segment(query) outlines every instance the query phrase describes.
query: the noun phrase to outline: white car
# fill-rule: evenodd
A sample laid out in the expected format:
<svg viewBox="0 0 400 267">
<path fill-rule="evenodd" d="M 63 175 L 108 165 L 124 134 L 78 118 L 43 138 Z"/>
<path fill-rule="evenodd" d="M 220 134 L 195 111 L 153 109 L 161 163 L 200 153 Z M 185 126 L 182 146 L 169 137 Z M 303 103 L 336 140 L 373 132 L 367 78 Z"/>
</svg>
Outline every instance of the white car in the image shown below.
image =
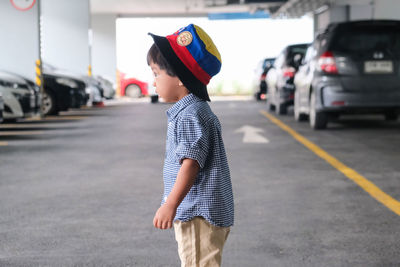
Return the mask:
<svg viewBox="0 0 400 267">
<path fill-rule="evenodd" d="M 3 116 L 4 104 L 3 98 L 1 92 L 0 93 L 0 122 L 4 121 L 3 120 Z"/>
<path fill-rule="evenodd" d="M 19 76 L 11 74 L 6 72 L 0 71 L 0 92 L 2 96 L 4 104 L 3 117 L 4 120 L 16 120 L 16 119 L 29 117 L 36 115 L 37 107 L 35 91 L 27 81 Z"/>
<path fill-rule="evenodd" d="M 110 78 L 98 75 L 93 77 L 100 83 L 100 84 L 103 90 L 103 94 L 106 99 L 113 99 L 115 96 L 116 91 L 116 87 L 115 85 Z"/>
</svg>

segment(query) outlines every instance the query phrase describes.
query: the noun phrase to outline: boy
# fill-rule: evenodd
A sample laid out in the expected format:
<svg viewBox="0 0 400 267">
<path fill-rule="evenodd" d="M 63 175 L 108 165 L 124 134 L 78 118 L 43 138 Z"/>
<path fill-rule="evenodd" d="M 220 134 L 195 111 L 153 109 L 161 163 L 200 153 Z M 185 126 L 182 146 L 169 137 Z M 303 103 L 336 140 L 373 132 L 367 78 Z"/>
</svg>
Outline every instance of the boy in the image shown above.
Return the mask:
<svg viewBox="0 0 400 267">
<path fill-rule="evenodd" d="M 220 266 L 223 247 L 233 223 L 233 197 L 229 169 L 221 133 L 221 127 L 217 117 L 211 110 L 206 101 L 210 101 L 206 86 L 211 78 L 220 71 L 221 63 L 220 54 L 209 36 L 198 26 L 191 24 L 170 35 L 163 37 L 150 34 L 154 42 L 147 55 L 147 61 L 154 74 L 154 85 L 159 96 L 167 102 L 177 102 L 167 111 L 168 125 L 165 160 L 163 172 L 164 184 L 164 196 L 161 207 L 156 212 L 153 223 L 156 228 L 163 229 L 168 229 L 174 226 L 181 266 Z"/>
</svg>

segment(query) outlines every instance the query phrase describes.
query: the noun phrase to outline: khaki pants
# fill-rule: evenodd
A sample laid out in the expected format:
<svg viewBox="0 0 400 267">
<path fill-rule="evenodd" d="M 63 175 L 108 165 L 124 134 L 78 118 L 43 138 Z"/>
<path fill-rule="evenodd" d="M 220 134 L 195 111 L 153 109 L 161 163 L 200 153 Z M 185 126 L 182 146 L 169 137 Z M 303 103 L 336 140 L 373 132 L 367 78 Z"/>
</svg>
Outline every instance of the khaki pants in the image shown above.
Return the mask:
<svg viewBox="0 0 400 267">
<path fill-rule="evenodd" d="M 196 217 L 187 222 L 175 221 L 174 223 L 175 235 L 178 246 L 178 251 L 181 262 L 181 267 L 214 267 L 221 266 L 222 252 L 224 244 L 230 231 L 230 227 L 219 227 L 212 225 L 203 218 L 201 217 Z"/>
</svg>

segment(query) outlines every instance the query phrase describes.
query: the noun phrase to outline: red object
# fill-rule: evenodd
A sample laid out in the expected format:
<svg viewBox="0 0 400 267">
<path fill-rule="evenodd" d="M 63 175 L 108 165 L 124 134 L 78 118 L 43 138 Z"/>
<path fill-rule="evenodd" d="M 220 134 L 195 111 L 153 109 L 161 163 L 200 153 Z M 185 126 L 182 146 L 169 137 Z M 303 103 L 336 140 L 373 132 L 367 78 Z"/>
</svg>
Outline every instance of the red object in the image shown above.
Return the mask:
<svg viewBox="0 0 400 267">
<path fill-rule="evenodd" d="M 324 53 L 323 53 L 319 59 L 318 62 L 319 68 L 323 71 L 330 74 L 338 74 L 338 71 L 333 53 L 329 51 L 328 51 Z"/>
<path fill-rule="evenodd" d="M 211 77 L 199 64 L 189 51 L 180 45 L 176 42 L 177 36 L 175 35 L 170 35 L 166 37 L 168 40 L 172 48 L 175 53 L 180 59 L 184 65 L 188 68 L 199 81 L 206 85 L 208 84 L 211 78 Z"/>
<path fill-rule="evenodd" d="M 10 0 L 11 3 L 14 7 L 15 8 L 21 11 L 26 11 L 30 9 L 35 5 L 36 1 L 37 0 L 33 0 L 27 1 L 20 3 L 20 1 Z"/>
<path fill-rule="evenodd" d="M 93 105 L 93 106 L 98 107 L 105 107 L 105 105 L 103 101 L 102 102 L 98 102 Z"/>
<path fill-rule="evenodd" d="M 141 91 L 142 95 L 147 96 L 148 94 L 148 83 L 137 79 L 132 77 L 126 77 L 126 74 L 124 73 L 120 73 L 120 92 L 121 96 L 125 96 L 126 87 L 132 84 L 135 84 L 139 86 Z"/>
<path fill-rule="evenodd" d="M 260 80 L 263 81 L 266 79 L 267 74 L 265 73 L 264 73 L 260 76 Z"/>
<path fill-rule="evenodd" d="M 331 104 L 334 106 L 344 106 L 345 105 L 345 101 L 333 101 Z"/>
<path fill-rule="evenodd" d="M 287 67 L 289 68 L 284 68 L 283 71 L 283 75 L 284 77 L 293 78 L 295 74 L 295 69 L 292 67 Z"/>
</svg>

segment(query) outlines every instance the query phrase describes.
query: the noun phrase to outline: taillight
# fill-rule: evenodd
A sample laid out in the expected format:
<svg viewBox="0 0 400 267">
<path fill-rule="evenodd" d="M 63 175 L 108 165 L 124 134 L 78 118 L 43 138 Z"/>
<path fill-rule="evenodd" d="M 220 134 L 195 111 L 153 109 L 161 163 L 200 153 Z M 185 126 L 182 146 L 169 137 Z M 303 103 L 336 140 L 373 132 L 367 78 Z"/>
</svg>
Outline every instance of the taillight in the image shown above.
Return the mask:
<svg viewBox="0 0 400 267">
<path fill-rule="evenodd" d="M 345 105 L 345 101 L 334 101 L 330 104 L 333 106 L 344 106 Z"/>
<path fill-rule="evenodd" d="M 320 69 L 326 73 L 334 74 L 338 74 L 338 71 L 333 53 L 329 51 L 327 51 L 321 55 L 318 61 L 318 65 Z"/>
<path fill-rule="evenodd" d="M 293 78 L 295 74 L 295 69 L 292 67 L 286 67 L 288 68 L 284 68 L 283 71 L 283 75 L 284 77 Z"/>
<path fill-rule="evenodd" d="M 267 73 L 263 73 L 260 77 L 260 81 L 264 81 L 267 75 L 265 74 Z"/>
</svg>

